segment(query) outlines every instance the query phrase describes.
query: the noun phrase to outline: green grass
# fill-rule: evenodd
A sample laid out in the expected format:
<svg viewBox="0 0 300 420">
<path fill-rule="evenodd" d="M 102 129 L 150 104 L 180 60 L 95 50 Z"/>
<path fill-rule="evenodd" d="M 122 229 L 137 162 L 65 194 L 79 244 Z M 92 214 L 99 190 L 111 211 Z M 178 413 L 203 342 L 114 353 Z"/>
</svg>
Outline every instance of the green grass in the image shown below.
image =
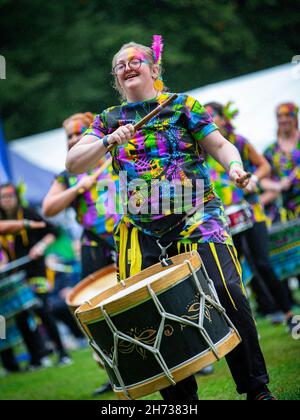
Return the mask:
<svg viewBox="0 0 300 420">
<path fill-rule="evenodd" d="M 12 374 L 0 379 L 0 399 L 5 400 L 17 399 L 26 400 L 39 400 L 44 399 L 49 400 L 60 399 L 81 400 L 92 399 L 92 392 L 106 380 L 105 373 L 97 367 L 92 359 L 90 349 L 76 351 L 72 353 L 74 364 L 66 367 L 55 367 L 29 373 Z M 288 336 L 284 326 L 271 326 L 268 321 L 262 320 L 258 322 L 258 327 L 261 338 L 261 343 L 266 360 L 271 381 L 270 388 L 280 400 L 300 400 L 300 340 L 295 340 Z M 207 377 L 198 377 L 199 394 L 200 400 L 236 400 L 245 398 L 236 393 L 234 385 L 225 361 L 223 360 L 215 364 L 215 373 Z M 101 399 L 106 400 L 116 399 L 115 395 L 111 392 L 103 395 Z M 150 400 L 159 400 L 161 394 L 157 393 L 144 398 Z"/>
</svg>

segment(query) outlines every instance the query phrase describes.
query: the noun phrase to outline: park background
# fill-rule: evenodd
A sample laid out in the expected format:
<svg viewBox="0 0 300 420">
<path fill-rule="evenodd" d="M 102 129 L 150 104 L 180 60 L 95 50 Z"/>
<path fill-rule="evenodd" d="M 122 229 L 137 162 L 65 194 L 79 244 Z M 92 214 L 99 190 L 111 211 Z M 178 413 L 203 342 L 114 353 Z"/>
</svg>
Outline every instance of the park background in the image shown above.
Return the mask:
<svg viewBox="0 0 300 420">
<path fill-rule="evenodd" d="M 118 102 L 118 97 L 112 87 L 111 60 L 122 44 L 132 40 L 151 46 L 153 33 L 163 34 L 165 46 L 163 57 L 164 79 L 170 90 L 182 92 L 289 63 L 300 53 L 299 46 L 300 2 L 289 0 L 229 0 L 146 0 L 142 2 L 126 0 L 70 0 L 46 2 L 39 0 L 0 0 L 0 54 L 6 58 L 6 80 L 0 80 L 0 113 L 6 145 L 13 140 L 41 133 L 61 127 L 62 121 L 72 113 L 88 110 L 98 112 Z M 91 359 L 89 350 L 74 351 L 74 365 L 60 369 L 54 368 L 22 375 L 11 375 L 0 380 L 0 399 L 88 399 L 101 380 L 105 381 L 103 372 L 99 371 Z M 282 399 L 300 399 L 299 377 L 300 373 L 299 352 L 299 342 L 287 336 L 284 326 L 272 327 L 267 320 L 258 320 L 258 326 L 271 376 L 272 390 Z M 216 366 L 216 374 L 207 378 L 199 378 L 199 394 L 202 399 L 238 399 L 224 361 Z M 255 111 L 259 114 L 267 105 L 273 111 L 277 103 L 266 103 L 262 100 Z M 47 151 L 41 149 L 40 155 L 41 163 Z M 299 80 L 295 80 L 295 90 L 299 91 Z M 115 398 L 112 393 L 102 398 L 107 399 Z M 263 98 L 262 92 L 253 91 L 252 96 L 260 94 Z"/>
</svg>

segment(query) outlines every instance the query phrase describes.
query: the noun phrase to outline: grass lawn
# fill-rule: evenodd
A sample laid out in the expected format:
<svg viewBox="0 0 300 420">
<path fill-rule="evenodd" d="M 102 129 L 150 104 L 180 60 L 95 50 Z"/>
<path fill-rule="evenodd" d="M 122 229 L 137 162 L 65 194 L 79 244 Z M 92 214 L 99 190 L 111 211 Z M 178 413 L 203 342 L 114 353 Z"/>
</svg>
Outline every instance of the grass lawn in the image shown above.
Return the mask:
<svg viewBox="0 0 300 420">
<path fill-rule="evenodd" d="M 99 386 L 105 382 L 105 373 L 97 367 L 92 359 L 90 349 L 76 351 L 72 353 L 74 365 L 59 368 L 55 367 L 29 373 L 12 374 L 0 379 L 0 399 L 7 399 L 37 400 L 44 399 L 49 400 L 60 399 L 81 400 L 92 399 L 92 392 Z M 295 340 L 288 336 L 284 326 L 271 326 L 267 320 L 258 321 L 258 327 L 261 338 L 261 343 L 266 360 L 271 380 L 271 389 L 280 400 L 300 400 L 300 340 Z M 199 397 L 203 400 L 230 400 L 245 399 L 235 393 L 235 387 L 224 359 L 223 360 L 215 364 L 215 374 L 205 377 L 198 377 Z M 102 396 L 103 401 L 116 399 L 113 392 L 109 392 Z M 144 398 L 150 400 L 159 400 L 161 394 L 157 393 Z"/>
</svg>

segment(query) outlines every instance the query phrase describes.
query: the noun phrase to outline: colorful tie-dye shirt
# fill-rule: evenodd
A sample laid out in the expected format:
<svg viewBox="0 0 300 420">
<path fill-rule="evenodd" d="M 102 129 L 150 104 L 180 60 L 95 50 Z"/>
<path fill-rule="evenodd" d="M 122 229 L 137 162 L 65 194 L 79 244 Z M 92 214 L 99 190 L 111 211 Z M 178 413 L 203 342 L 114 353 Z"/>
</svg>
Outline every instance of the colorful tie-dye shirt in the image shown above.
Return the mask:
<svg viewBox="0 0 300 420">
<path fill-rule="evenodd" d="M 300 137 L 296 148 L 290 153 L 285 153 L 277 142 L 268 147 L 264 153 L 264 155 L 272 167 L 272 178 L 277 181 L 278 181 L 285 177 L 290 177 L 292 180 L 292 186 L 289 191 L 283 193 L 282 195 L 284 208 L 293 213 L 298 217 L 300 216 Z"/>
<path fill-rule="evenodd" d="M 213 131 L 218 129 L 205 109 L 198 101 L 187 95 L 179 94 L 178 98 L 161 111 L 158 115 L 143 126 L 126 145 L 118 146 L 112 150 L 113 164 L 114 169 L 120 176 L 123 206 L 127 210 L 122 220 L 135 226 L 146 234 L 161 237 L 178 225 L 182 227 L 179 239 L 190 241 L 232 243 L 221 201 L 215 194 L 213 190 L 201 146 L 201 140 Z M 140 102 L 130 103 L 125 102 L 120 105 L 109 108 L 96 117 L 86 134 L 94 135 L 101 139 L 115 130 L 122 125 L 129 124 L 135 124 L 169 97 L 171 93 L 164 93 L 153 99 Z M 168 190 L 164 185 L 175 181 L 182 186 L 195 186 L 196 180 L 201 180 L 203 193 L 201 203 L 199 203 L 199 195 L 196 195 L 196 188 L 191 188 L 191 207 L 184 207 L 184 213 L 178 214 L 174 223 L 174 214 L 179 210 L 175 188 Z M 151 204 L 161 203 L 166 196 L 170 203 L 170 210 L 164 211 L 150 212 Z M 128 204 L 132 203 L 133 198 L 135 204 L 144 211 L 128 211 Z M 151 188 L 151 183 L 157 186 L 161 181 L 163 186 L 155 192 Z M 191 217 L 193 210 L 198 209 L 201 204 L 203 212 L 196 211 Z M 141 182 L 141 186 L 136 186 L 136 180 Z M 131 181 L 136 187 L 131 189 Z M 123 182 L 126 176 L 127 183 Z"/>
<path fill-rule="evenodd" d="M 265 216 L 263 208 L 257 193 L 245 194 L 244 190 L 236 188 L 234 184 L 231 180 L 227 171 L 209 155 L 207 162 L 210 169 L 211 178 L 217 193 L 226 207 L 241 204 L 246 201 L 251 204 L 253 219 L 253 223 L 265 221 Z M 231 132 L 226 135 L 226 137 L 232 144 L 236 146 L 240 154 L 246 171 L 252 173 L 256 170 L 249 158 L 249 141 L 241 135 Z"/>
<path fill-rule="evenodd" d="M 97 246 L 97 242 L 92 239 L 98 237 L 109 243 L 110 247 L 114 245 L 113 234 L 114 227 L 121 218 L 116 210 L 115 203 L 109 198 L 113 197 L 116 191 L 116 197 L 118 197 L 118 177 L 114 172 L 111 165 L 97 178 L 97 183 L 94 184 L 92 188 L 77 196 L 72 205 L 76 213 L 76 220 L 84 229 L 82 240 L 82 245 L 93 246 Z M 78 175 L 71 174 L 65 171 L 56 176 L 56 181 L 66 189 L 72 187 L 78 183 L 84 176 L 93 174 L 95 170 Z"/>
</svg>

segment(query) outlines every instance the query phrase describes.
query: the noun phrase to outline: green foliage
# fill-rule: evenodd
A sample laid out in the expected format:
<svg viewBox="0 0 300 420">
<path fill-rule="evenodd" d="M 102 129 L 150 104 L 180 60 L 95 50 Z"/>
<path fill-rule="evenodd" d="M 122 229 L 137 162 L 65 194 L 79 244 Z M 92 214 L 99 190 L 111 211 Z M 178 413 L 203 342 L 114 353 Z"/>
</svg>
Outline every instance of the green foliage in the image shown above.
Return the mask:
<svg viewBox="0 0 300 420">
<path fill-rule="evenodd" d="M 6 138 L 11 139 L 59 127 L 64 119 L 72 113 L 87 110 L 97 112 L 118 102 L 118 97 L 112 88 L 111 59 L 122 44 L 132 40 L 150 45 L 153 33 L 160 33 L 164 36 L 165 46 L 163 61 L 165 69 L 164 78 L 171 90 L 183 91 L 220 80 L 290 61 L 293 55 L 297 54 L 297 27 L 300 19 L 295 10 L 300 1 L 282 0 L 271 0 L 246 2 L 237 0 L 226 1 L 220 0 L 147 0 L 140 2 L 129 0 L 70 0 L 47 2 L 40 0 L 0 0 L 1 31 L 0 54 L 5 56 L 7 64 L 7 79 L 0 82 L 0 113 L 4 119 Z"/>
</svg>

